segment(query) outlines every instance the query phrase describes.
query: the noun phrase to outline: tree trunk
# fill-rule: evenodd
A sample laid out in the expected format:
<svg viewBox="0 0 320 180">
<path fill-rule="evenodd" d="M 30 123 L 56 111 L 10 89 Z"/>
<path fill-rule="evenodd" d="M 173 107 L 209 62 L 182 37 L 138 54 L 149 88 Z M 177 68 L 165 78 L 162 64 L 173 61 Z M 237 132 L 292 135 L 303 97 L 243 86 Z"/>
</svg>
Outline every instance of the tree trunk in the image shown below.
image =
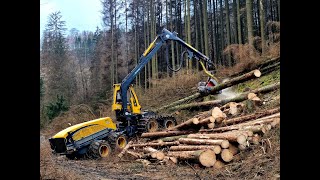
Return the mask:
<svg viewBox="0 0 320 180">
<path fill-rule="evenodd" d="M 224 46 L 224 35 L 223 30 L 224 32 L 224 27 L 223 16 L 224 18 L 223 11 L 223 7 L 222 0 L 218 1 L 220 2 L 220 32 L 221 48 L 221 52 L 223 52 L 225 44 Z M 225 65 L 223 53 L 221 53 L 221 65 Z"/>
<path fill-rule="evenodd" d="M 236 0 L 233 0 L 232 8 L 233 12 L 233 16 L 234 26 L 233 25 L 234 29 L 234 44 L 238 44 L 238 32 L 237 27 L 238 29 L 237 25 L 238 27 L 237 15 L 238 17 L 237 12 L 237 7 Z"/>
<path fill-rule="evenodd" d="M 248 41 L 249 45 L 253 46 L 253 35 L 254 37 L 253 30 L 253 23 L 252 8 L 252 0 L 246 0 L 246 5 L 247 17 L 247 21 L 248 37 Z"/>
<path fill-rule="evenodd" d="M 174 110 L 192 108 L 193 107 L 208 106 L 223 105 L 229 102 L 239 102 L 243 101 L 247 99 L 247 94 L 250 92 L 245 92 L 247 93 L 243 93 L 237 96 L 236 97 L 219 100 L 207 101 L 203 102 L 199 102 L 187 104 L 175 106 L 170 108 L 167 109 L 171 111 L 173 111 Z M 265 86 L 264 87 L 251 91 L 254 93 L 266 93 L 280 88 L 280 82 L 274 84 Z"/>
<path fill-rule="evenodd" d="M 227 37 L 227 41 L 226 45 L 229 46 L 231 43 L 231 35 L 230 24 L 229 9 L 229 1 L 227 0 L 225 0 L 226 16 L 226 29 Z M 229 52 L 227 56 L 228 66 L 230 67 L 232 66 L 231 61 L 231 56 Z"/>
<path fill-rule="evenodd" d="M 129 146 L 131 147 L 142 147 L 151 146 L 149 147 L 156 146 L 166 146 L 179 145 L 179 142 L 178 141 L 175 141 L 171 142 L 161 142 L 157 143 L 151 142 L 139 144 L 133 144 Z"/>
<path fill-rule="evenodd" d="M 238 36 L 239 44 L 242 44 L 242 40 L 241 25 L 241 19 L 240 8 L 240 4 L 239 0 L 236 0 L 237 6 L 237 19 L 238 25 L 237 23 L 238 32 Z"/>
<path fill-rule="evenodd" d="M 183 135 L 192 133 L 192 131 L 162 131 L 160 132 L 156 132 L 142 133 L 141 138 L 148 138 L 153 137 L 151 138 L 158 137 L 166 137 L 179 135 Z"/>
<path fill-rule="evenodd" d="M 191 159 L 199 161 L 200 164 L 206 167 L 210 167 L 213 166 L 216 161 L 216 157 L 215 153 L 211 150 L 210 149 L 208 150 L 188 151 L 168 151 L 167 155 L 173 157 L 177 157 L 175 158 L 186 160 Z"/>
<path fill-rule="evenodd" d="M 266 49 L 266 45 L 265 30 L 265 18 L 264 13 L 265 15 L 264 4 L 263 6 L 264 2 L 263 0 L 259 0 L 260 6 L 260 23 L 261 31 L 260 29 L 261 33 L 261 43 L 262 51 L 262 55 L 265 55 Z"/>
<path fill-rule="evenodd" d="M 179 141 L 180 144 L 184 144 L 197 145 L 219 145 L 223 148 L 228 148 L 229 146 L 229 142 L 228 140 L 218 139 L 200 139 L 184 138 L 180 138 Z"/>
<path fill-rule="evenodd" d="M 206 145 L 180 145 L 178 146 L 172 146 L 168 149 L 171 151 L 190 151 L 203 150 L 210 149 L 214 151 L 216 155 L 221 153 L 221 147 L 218 145 L 214 146 Z"/>
<path fill-rule="evenodd" d="M 203 30 L 204 36 L 204 46 L 205 51 L 204 51 L 206 56 L 209 56 L 209 49 L 208 40 L 209 42 L 208 37 L 208 24 L 207 9 L 207 0 L 203 0 L 203 11 L 202 9 L 203 15 L 203 26 L 204 32 Z"/>
</svg>

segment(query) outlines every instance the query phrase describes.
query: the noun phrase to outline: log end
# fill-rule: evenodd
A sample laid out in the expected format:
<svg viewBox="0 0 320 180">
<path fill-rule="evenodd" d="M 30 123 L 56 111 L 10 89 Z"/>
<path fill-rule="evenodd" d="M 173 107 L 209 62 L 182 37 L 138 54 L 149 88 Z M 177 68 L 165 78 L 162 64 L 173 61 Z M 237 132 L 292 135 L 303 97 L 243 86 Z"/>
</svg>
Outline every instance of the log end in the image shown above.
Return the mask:
<svg viewBox="0 0 320 180">
<path fill-rule="evenodd" d="M 255 77 L 260 77 L 261 76 L 261 72 L 258 70 L 254 70 L 253 75 L 254 73 Z"/>
<path fill-rule="evenodd" d="M 222 161 L 218 160 L 217 160 L 214 165 L 213 168 L 216 169 L 220 169 L 224 167 L 225 165 Z"/>
<path fill-rule="evenodd" d="M 221 152 L 221 148 L 218 144 L 217 146 L 214 146 L 213 150 L 215 154 L 220 154 Z"/>
<path fill-rule="evenodd" d="M 246 142 L 247 138 L 245 135 L 241 134 L 237 137 L 237 142 L 240 144 L 244 144 Z"/>
<path fill-rule="evenodd" d="M 221 147 L 224 148 L 224 149 L 229 147 L 229 141 L 227 140 L 225 140 L 221 142 Z"/>
<path fill-rule="evenodd" d="M 221 153 L 221 157 L 223 161 L 228 162 L 229 162 L 233 159 L 233 155 L 230 151 L 229 149 L 223 149 Z"/>
<path fill-rule="evenodd" d="M 213 151 L 209 149 L 201 153 L 199 157 L 199 161 L 203 166 L 207 167 L 211 167 L 215 164 L 216 160 L 216 156 L 214 152 L 215 151 Z"/>
<path fill-rule="evenodd" d="M 193 118 L 192 120 L 193 124 L 199 124 L 199 119 L 197 118 Z"/>
</svg>

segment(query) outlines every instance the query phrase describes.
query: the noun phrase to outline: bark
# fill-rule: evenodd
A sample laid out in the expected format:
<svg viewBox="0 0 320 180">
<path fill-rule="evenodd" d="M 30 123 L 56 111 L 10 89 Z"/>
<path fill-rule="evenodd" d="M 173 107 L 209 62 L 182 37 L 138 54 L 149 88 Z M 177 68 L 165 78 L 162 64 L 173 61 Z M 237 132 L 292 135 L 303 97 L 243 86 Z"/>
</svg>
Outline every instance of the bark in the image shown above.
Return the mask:
<svg viewBox="0 0 320 180">
<path fill-rule="evenodd" d="M 129 146 L 131 147 L 140 147 L 151 146 L 149 147 L 156 146 L 167 146 L 178 145 L 179 143 L 178 141 L 175 141 L 171 142 L 163 142 L 153 143 L 153 142 L 138 144 L 133 144 Z"/>
<path fill-rule="evenodd" d="M 264 55 L 266 51 L 266 44 L 265 29 L 265 18 L 264 13 L 265 15 L 264 9 L 263 0 L 259 0 L 260 6 L 260 23 L 261 31 L 260 29 L 261 33 L 261 43 L 262 51 L 262 55 Z"/>
<path fill-rule="evenodd" d="M 246 0 L 246 4 L 247 20 L 247 25 L 248 37 L 248 41 L 249 45 L 253 46 L 253 35 L 254 37 L 253 28 L 253 20 L 252 9 L 253 11 L 252 6 L 252 0 Z"/>
<path fill-rule="evenodd" d="M 232 98 L 225 98 L 227 99 L 209 101 L 192 103 L 188 104 L 181 105 L 169 108 L 168 110 L 173 111 L 173 110 L 184 109 L 195 107 L 206 106 L 210 106 L 223 105 L 230 102 L 240 102 L 246 100 L 249 92 L 246 92 Z M 280 88 L 280 82 L 278 82 L 271 85 L 268 85 L 258 89 L 257 89 L 250 92 L 257 93 L 268 93 L 268 92 L 276 90 L 276 89 Z"/>
<path fill-rule="evenodd" d="M 242 36 L 241 25 L 241 21 L 240 6 L 240 1 L 238 0 L 236 0 L 237 6 L 237 19 L 238 25 L 237 23 L 238 27 L 237 25 L 238 31 L 238 36 L 239 44 L 242 44 Z"/>
<path fill-rule="evenodd" d="M 223 133 L 205 134 L 190 134 L 186 137 L 189 138 L 206 139 L 223 139 L 227 140 L 231 142 L 238 142 L 240 144 L 244 143 L 244 140 L 245 142 L 247 137 L 243 134 L 245 133 L 234 132 L 232 133 L 226 132 L 228 133 Z"/>
<path fill-rule="evenodd" d="M 180 138 L 179 141 L 180 144 L 184 144 L 197 145 L 219 145 L 223 148 L 228 148 L 229 144 L 229 141 L 228 140 L 218 139 L 200 139 L 184 138 Z"/>
<path fill-rule="evenodd" d="M 181 135 L 177 136 L 167 137 L 159 139 L 160 140 L 162 140 L 164 142 L 170 142 L 178 140 L 180 138 L 185 138 L 188 136 L 186 135 Z"/>
<path fill-rule="evenodd" d="M 162 131 L 160 132 L 156 132 L 142 133 L 141 138 L 148 138 L 153 137 L 151 138 L 158 137 L 165 137 L 174 136 L 188 134 L 192 133 L 192 131 Z"/>
<path fill-rule="evenodd" d="M 185 128 L 194 124 L 198 124 L 199 122 L 200 121 L 196 118 L 192 118 L 182 123 L 170 128 L 168 128 L 169 132 L 171 130 L 176 130 Z"/>
<path fill-rule="evenodd" d="M 225 0 L 226 16 L 226 29 L 227 37 L 227 41 L 226 45 L 229 46 L 231 43 L 231 35 L 230 24 L 229 9 L 229 1 L 227 0 Z M 228 62 L 228 66 L 230 67 L 232 66 L 231 61 L 231 57 L 230 53 L 228 53 L 227 58 Z"/>
<path fill-rule="evenodd" d="M 218 145 L 214 146 L 206 145 L 181 145 L 177 146 L 172 146 L 168 149 L 171 151 L 192 151 L 201 150 L 210 149 L 214 151 L 216 155 L 217 154 L 220 154 L 221 150 L 221 147 Z"/>
</svg>

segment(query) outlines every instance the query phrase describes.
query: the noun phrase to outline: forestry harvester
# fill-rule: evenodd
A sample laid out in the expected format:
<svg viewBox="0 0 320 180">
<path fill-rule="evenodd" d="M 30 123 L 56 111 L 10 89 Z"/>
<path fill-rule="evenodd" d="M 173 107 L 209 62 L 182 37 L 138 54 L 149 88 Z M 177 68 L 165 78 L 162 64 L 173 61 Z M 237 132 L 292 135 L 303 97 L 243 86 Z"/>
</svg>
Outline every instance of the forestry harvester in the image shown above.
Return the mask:
<svg viewBox="0 0 320 180">
<path fill-rule="evenodd" d="M 145 132 L 152 132 L 171 127 L 176 125 L 176 120 L 173 116 L 163 115 L 159 115 L 154 112 L 148 111 L 142 111 L 136 94 L 133 87 L 132 82 L 138 74 L 152 58 L 160 48 L 162 45 L 166 44 L 166 59 L 168 68 L 173 71 L 181 70 L 182 64 L 182 58 L 177 69 L 173 69 L 169 64 L 168 52 L 170 41 L 174 41 L 182 45 L 186 50 L 180 55 L 183 59 L 185 53 L 187 53 L 189 59 L 194 58 L 198 61 L 209 78 L 206 83 L 199 83 L 200 87 L 197 87 L 201 93 L 207 93 L 210 86 L 214 86 L 217 85 L 217 80 L 213 75 L 215 69 L 211 59 L 210 59 L 187 43 L 180 39 L 175 32 L 171 32 L 166 29 L 163 29 L 161 34 L 157 35 L 155 39 L 148 47 L 141 56 L 136 67 L 126 76 L 120 84 L 114 84 L 113 100 L 112 109 L 116 115 L 117 124 L 116 125 L 110 117 L 106 117 L 93 120 L 71 126 L 59 132 L 48 140 L 54 153 L 64 155 L 71 159 L 87 156 L 91 158 L 104 158 L 109 156 L 111 152 L 117 149 L 121 149 L 125 147 L 128 141 L 128 139 L 140 135 Z M 206 63 L 207 67 L 211 72 L 207 70 L 204 63 Z"/>
</svg>

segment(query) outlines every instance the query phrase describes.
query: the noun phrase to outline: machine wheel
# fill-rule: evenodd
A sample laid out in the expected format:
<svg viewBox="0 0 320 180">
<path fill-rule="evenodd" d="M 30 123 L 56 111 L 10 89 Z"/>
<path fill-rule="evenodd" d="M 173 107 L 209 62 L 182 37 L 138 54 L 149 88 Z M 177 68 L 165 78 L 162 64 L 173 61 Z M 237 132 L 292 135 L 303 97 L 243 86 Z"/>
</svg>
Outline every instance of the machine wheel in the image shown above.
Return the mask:
<svg viewBox="0 0 320 180">
<path fill-rule="evenodd" d="M 109 136 L 108 135 L 108 140 L 111 145 L 112 149 L 117 150 L 121 150 L 127 145 L 128 141 L 128 139 L 126 135 L 122 133 L 118 132 L 111 132 Z"/>
<path fill-rule="evenodd" d="M 87 154 L 88 157 L 93 159 L 106 158 L 110 155 L 111 151 L 111 148 L 108 142 L 104 140 L 94 140 L 90 145 Z"/>
<path fill-rule="evenodd" d="M 148 132 L 154 132 L 158 131 L 159 127 L 159 125 L 156 119 L 149 119 L 149 120 L 146 125 L 147 131 Z"/>
<path fill-rule="evenodd" d="M 175 120 L 170 118 L 171 119 L 166 119 L 163 121 L 163 125 L 164 129 L 166 129 L 176 126 L 176 121 Z"/>
</svg>

